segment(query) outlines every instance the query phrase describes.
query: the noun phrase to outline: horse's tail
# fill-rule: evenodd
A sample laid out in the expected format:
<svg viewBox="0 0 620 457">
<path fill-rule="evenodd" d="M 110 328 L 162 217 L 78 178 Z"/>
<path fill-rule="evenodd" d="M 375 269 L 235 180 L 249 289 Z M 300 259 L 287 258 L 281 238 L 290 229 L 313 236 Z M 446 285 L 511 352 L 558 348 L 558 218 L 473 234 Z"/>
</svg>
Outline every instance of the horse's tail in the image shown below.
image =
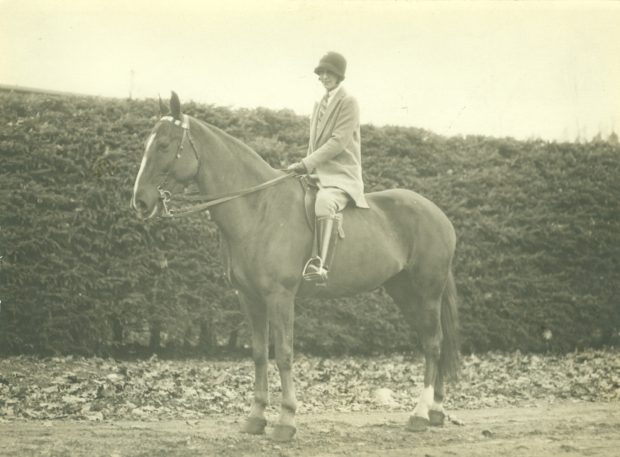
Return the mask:
<svg viewBox="0 0 620 457">
<path fill-rule="evenodd" d="M 444 293 L 442 297 L 441 318 L 441 324 L 443 333 L 443 337 L 439 363 L 443 375 L 448 379 L 457 379 L 460 369 L 460 348 L 458 322 L 457 295 L 455 282 L 452 270 L 450 270 Z"/>
</svg>

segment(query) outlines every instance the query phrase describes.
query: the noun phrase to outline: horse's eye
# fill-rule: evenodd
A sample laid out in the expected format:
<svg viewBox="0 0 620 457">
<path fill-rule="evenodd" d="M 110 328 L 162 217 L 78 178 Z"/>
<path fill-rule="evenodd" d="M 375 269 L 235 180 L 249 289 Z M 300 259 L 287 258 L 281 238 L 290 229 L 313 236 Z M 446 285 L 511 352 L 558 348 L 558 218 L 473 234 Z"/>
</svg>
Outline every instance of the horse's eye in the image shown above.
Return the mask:
<svg viewBox="0 0 620 457">
<path fill-rule="evenodd" d="M 167 152 L 169 145 L 168 143 L 159 142 L 156 147 L 158 151 L 162 152 L 163 153 Z"/>
</svg>

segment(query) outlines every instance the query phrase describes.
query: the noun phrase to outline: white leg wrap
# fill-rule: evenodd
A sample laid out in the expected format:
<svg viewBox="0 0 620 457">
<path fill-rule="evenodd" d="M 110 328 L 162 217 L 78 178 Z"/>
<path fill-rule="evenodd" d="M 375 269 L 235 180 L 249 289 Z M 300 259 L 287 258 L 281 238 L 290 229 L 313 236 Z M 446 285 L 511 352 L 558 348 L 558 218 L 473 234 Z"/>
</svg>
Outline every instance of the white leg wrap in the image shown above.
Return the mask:
<svg viewBox="0 0 620 457">
<path fill-rule="evenodd" d="M 424 389 L 420 395 L 418 402 L 413 412 L 413 416 L 419 416 L 428 419 L 428 413 L 429 409 L 433 406 L 434 400 L 434 390 L 433 386 L 429 386 Z"/>
</svg>

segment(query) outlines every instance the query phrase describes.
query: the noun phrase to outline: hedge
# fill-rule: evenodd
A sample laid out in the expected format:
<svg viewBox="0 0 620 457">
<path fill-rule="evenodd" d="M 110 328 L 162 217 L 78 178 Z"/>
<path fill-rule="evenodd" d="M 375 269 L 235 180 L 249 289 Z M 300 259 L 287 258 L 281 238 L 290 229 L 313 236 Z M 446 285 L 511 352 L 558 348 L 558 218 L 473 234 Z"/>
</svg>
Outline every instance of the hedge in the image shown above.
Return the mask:
<svg viewBox="0 0 620 457">
<path fill-rule="evenodd" d="M 220 263 L 217 228 L 203 215 L 177 220 L 139 221 L 128 206 L 145 138 L 157 119 L 157 100 L 128 100 L 30 94 L 0 93 L 0 251 L 0 352 L 98 354 L 132 345 L 158 351 L 162 347 L 217 352 L 222 346 L 247 346 L 247 329 Z M 558 143 L 539 140 L 523 141 L 473 136 L 448 138 L 417 128 L 362 126 L 364 172 L 367 192 L 398 186 L 416 190 L 437 203 L 453 222 L 459 239 L 454 267 L 459 290 L 463 350 L 569 351 L 580 347 L 618 344 L 620 326 L 619 293 L 620 273 L 620 148 L 616 136 L 583 143 Z M 295 345 L 301 351 L 325 354 L 391 352 L 415 348 L 415 333 L 407 328 L 385 292 L 380 291 L 340 300 L 298 300 Z M 231 109 L 191 102 L 184 104 L 184 111 L 219 127 L 247 143 L 277 168 L 298 159 L 305 153 L 308 119 L 287 110 Z"/>
</svg>

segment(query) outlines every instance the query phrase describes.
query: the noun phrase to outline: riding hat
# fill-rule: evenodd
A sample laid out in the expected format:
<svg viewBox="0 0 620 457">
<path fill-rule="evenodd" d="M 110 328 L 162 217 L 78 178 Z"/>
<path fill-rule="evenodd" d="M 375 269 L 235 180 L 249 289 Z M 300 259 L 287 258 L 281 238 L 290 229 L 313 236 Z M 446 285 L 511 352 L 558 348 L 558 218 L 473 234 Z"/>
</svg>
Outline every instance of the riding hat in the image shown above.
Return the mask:
<svg viewBox="0 0 620 457">
<path fill-rule="evenodd" d="M 346 64 L 347 66 L 346 60 L 341 54 L 334 52 L 329 52 L 321 58 L 318 66 L 315 68 L 314 73 L 319 74 L 321 70 L 326 70 L 332 72 L 343 79 L 345 78 Z"/>
</svg>

